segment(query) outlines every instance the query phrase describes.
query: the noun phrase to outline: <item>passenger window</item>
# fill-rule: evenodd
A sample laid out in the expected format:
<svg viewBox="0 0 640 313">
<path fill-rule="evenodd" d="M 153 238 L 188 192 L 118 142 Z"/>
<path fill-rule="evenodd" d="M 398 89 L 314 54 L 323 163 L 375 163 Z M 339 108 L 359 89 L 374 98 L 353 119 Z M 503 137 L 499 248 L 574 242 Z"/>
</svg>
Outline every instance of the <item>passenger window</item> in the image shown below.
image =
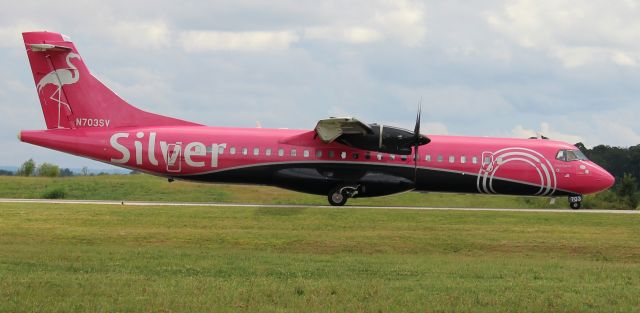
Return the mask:
<svg viewBox="0 0 640 313">
<path fill-rule="evenodd" d="M 371 158 L 371 154 L 368 150 L 366 153 L 365 151 L 365 158 L 366 160 L 370 160 Z"/>
<path fill-rule="evenodd" d="M 475 156 L 473 156 L 472 159 L 472 164 L 477 164 L 478 160 L 479 159 Z"/>
<path fill-rule="evenodd" d="M 225 146 L 221 145 L 219 146 L 218 147 L 218 154 L 222 155 L 223 153 L 224 155 Z"/>
<path fill-rule="evenodd" d="M 334 158 L 335 156 L 335 154 L 333 150 L 330 150 L 328 153 L 328 158 Z"/>
<path fill-rule="evenodd" d="M 241 150 L 242 155 L 247 155 L 248 153 L 248 149 L 245 147 L 244 146 Z"/>
<path fill-rule="evenodd" d="M 484 159 L 483 164 L 486 164 L 487 165 L 492 163 L 491 157 L 490 156 L 486 156 Z"/>
<path fill-rule="evenodd" d="M 265 155 L 267 156 L 271 156 L 272 150 L 271 148 L 266 148 L 265 151 Z"/>
<path fill-rule="evenodd" d="M 292 157 L 296 157 L 297 156 L 297 152 L 296 149 L 291 149 L 290 154 Z"/>
<path fill-rule="evenodd" d="M 343 152 L 340 153 L 341 160 L 342 159 L 346 159 L 347 155 L 347 153 L 343 151 Z"/>
<path fill-rule="evenodd" d="M 390 154 L 390 158 L 391 160 L 395 160 L 395 155 L 394 154 Z"/>
<path fill-rule="evenodd" d="M 381 153 L 377 153 L 377 160 L 381 161 L 383 158 L 383 154 Z"/>
<path fill-rule="evenodd" d="M 254 156 L 258 156 L 260 151 L 260 149 L 258 148 L 254 148 L 253 150 L 253 154 Z"/>
<path fill-rule="evenodd" d="M 449 156 L 449 163 L 455 163 L 455 156 Z"/>
<path fill-rule="evenodd" d="M 464 164 L 465 162 L 466 164 L 466 155 L 465 157 L 464 155 L 460 157 L 460 163 Z"/>
<path fill-rule="evenodd" d="M 322 151 L 320 150 L 316 150 L 316 158 L 322 158 Z"/>
<path fill-rule="evenodd" d="M 407 159 L 407 155 L 401 155 L 401 159 L 402 161 L 406 161 Z"/>
<path fill-rule="evenodd" d="M 443 156 L 442 155 L 438 155 L 437 158 L 437 162 L 443 162 Z"/>
<path fill-rule="evenodd" d="M 307 158 L 311 155 L 310 154 L 309 150 L 304 150 L 303 152 L 303 156 L 306 158 Z"/>
<path fill-rule="evenodd" d="M 353 159 L 358 159 L 359 158 L 359 154 L 357 153 L 353 153 L 352 157 L 353 155 Z"/>
<path fill-rule="evenodd" d="M 278 151 L 278 156 L 282 157 L 283 155 L 284 157 L 284 150 L 283 148 L 279 148 Z"/>
<path fill-rule="evenodd" d="M 425 161 L 430 162 L 431 162 L 431 158 L 430 154 L 427 154 L 425 157 Z"/>
<path fill-rule="evenodd" d="M 231 147 L 230 149 L 230 153 L 231 155 L 235 155 L 236 153 L 236 149 L 235 147 Z"/>
</svg>

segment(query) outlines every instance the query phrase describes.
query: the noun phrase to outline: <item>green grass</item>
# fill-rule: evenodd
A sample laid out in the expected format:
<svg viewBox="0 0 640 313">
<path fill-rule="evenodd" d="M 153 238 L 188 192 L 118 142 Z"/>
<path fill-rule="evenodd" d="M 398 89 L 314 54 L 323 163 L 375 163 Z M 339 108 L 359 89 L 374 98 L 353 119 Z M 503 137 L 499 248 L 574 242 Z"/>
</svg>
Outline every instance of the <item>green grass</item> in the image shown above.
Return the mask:
<svg viewBox="0 0 640 313">
<path fill-rule="evenodd" d="M 640 219 L 637 215 L 437 211 L 306 208 L 256 208 L 152 207 L 26 204 L 0 204 L 0 312 L 433 312 L 640 312 Z"/>
<path fill-rule="evenodd" d="M 304 194 L 266 186 L 209 184 L 178 181 L 170 183 L 165 179 L 148 175 L 105 175 L 103 176 L 81 176 L 61 178 L 0 176 L 0 198 L 50 198 L 52 194 L 63 194 L 65 199 L 116 200 L 210 202 L 272 204 L 327 204 L 327 197 Z M 396 195 L 372 198 L 350 199 L 348 205 L 458 207 L 525 208 L 569 208 L 566 197 L 558 198 L 555 204 L 550 204 L 548 198 L 506 196 L 468 195 L 408 192 Z M 594 207 L 589 205 L 590 196 L 586 198 L 584 207 Z M 608 203 L 597 202 L 600 207 Z"/>
</svg>

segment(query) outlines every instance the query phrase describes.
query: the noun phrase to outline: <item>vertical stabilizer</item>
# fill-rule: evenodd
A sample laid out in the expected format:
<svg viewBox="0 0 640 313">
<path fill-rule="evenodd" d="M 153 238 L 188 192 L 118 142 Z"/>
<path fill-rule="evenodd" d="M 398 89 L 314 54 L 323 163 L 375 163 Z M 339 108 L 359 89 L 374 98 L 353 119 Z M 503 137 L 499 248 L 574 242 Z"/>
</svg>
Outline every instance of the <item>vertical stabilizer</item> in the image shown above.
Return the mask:
<svg viewBox="0 0 640 313">
<path fill-rule="evenodd" d="M 67 37 L 57 33 L 49 32 L 28 32 L 23 34 L 23 38 L 46 123 L 48 129 L 96 127 L 105 128 L 136 126 L 164 126 L 195 125 L 199 124 L 159 115 L 143 111 L 129 104 L 118 96 L 90 73 L 73 43 Z"/>
</svg>

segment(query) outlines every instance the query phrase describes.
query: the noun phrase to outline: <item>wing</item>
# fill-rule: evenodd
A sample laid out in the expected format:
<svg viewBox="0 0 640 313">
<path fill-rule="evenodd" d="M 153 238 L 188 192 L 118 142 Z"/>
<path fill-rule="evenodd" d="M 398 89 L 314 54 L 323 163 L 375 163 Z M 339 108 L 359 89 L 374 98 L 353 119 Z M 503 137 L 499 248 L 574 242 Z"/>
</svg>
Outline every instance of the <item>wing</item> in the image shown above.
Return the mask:
<svg viewBox="0 0 640 313">
<path fill-rule="evenodd" d="M 354 118 L 348 117 L 331 117 L 331 118 L 320 120 L 315 127 L 315 131 L 321 140 L 326 143 L 331 143 L 343 135 L 373 135 L 374 133 L 370 126 Z"/>
</svg>

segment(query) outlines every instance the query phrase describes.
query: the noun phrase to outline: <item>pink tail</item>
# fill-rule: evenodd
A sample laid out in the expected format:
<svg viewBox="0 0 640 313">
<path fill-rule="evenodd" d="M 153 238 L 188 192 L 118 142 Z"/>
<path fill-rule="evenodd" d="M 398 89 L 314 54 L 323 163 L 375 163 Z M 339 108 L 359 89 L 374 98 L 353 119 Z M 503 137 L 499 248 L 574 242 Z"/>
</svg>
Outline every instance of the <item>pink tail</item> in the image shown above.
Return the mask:
<svg viewBox="0 0 640 313">
<path fill-rule="evenodd" d="M 114 93 L 90 73 L 72 42 L 67 37 L 57 33 L 47 32 L 23 32 L 23 37 L 45 119 L 48 129 L 63 128 L 103 127 L 107 128 L 137 126 L 200 125 L 198 124 L 143 111 L 129 104 Z"/>
</svg>

